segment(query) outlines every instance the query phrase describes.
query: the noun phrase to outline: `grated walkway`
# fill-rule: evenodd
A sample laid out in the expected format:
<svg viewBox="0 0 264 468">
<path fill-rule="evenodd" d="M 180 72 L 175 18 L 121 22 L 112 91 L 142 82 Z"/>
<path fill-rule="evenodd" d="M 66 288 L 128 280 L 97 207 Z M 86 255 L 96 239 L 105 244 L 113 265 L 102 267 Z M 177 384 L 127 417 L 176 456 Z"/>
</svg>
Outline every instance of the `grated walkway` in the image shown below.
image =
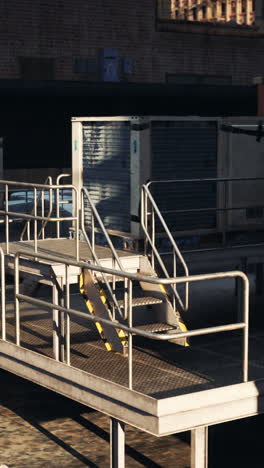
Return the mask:
<svg viewBox="0 0 264 468">
<path fill-rule="evenodd" d="M 241 343 L 241 337 L 237 334 L 229 333 L 229 336 L 220 336 L 209 339 L 204 344 L 200 342 L 187 348 L 180 347 L 176 344 L 144 339 L 140 337 L 133 337 L 133 390 L 158 398 L 163 398 L 242 382 Z M 102 341 L 98 336 L 95 326 L 82 318 L 75 317 L 71 321 L 71 365 L 74 367 L 124 386 L 128 387 L 128 360 L 123 356 L 107 352 Z M 44 309 L 38 310 L 32 305 L 21 302 L 21 346 L 53 358 L 52 339 L 53 324 L 50 312 Z M 264 361 L 257 359 L 264 344 L 264 334 L 251 337 L 250 343 L 250 362 L 249 375 L 251 381 L 264 376 Z M 14 342 L 15 330 L 14 309 L 13 304 L 7 304 L 7 340 Z"/>
</svg>

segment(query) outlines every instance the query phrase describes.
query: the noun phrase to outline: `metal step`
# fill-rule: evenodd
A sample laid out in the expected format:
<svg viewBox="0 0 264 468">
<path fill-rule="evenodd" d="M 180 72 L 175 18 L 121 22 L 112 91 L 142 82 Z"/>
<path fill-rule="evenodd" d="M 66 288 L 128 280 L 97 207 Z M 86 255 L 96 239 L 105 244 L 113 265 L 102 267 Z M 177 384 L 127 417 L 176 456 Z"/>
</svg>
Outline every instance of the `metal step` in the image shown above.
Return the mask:
<svg viewBox="0 0 264 468">
<path fill-rule="evenodd" d="M 162 299 L 156 297 L 150 296 L 143 296 L 141 297 L 137 297 L 132 299 L 132 306 L 135 307 L 145 306 L 162 303 L 163 302 Z M 124 308 L 124 300 L 118 300 L 118 303 L 121 308 Z"/>
<path fill-rule="evenodd" d="M 134 327 L 147 332 L 158 333 L 175 329 L 175 327 L 165 323 L 158 322 L 156 323 L 152 323 L 140 325 L 134 325 Z M 125 332 L 125 335 L 127 335 L 127 332 Z"/>
</svg>

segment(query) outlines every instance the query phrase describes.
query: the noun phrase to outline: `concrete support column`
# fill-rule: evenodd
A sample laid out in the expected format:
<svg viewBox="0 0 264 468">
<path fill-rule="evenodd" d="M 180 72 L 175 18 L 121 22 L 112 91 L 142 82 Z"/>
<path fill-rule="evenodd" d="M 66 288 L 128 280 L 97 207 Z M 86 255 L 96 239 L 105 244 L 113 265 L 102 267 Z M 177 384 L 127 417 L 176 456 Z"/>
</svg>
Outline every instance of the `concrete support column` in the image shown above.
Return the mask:
<svg viewBox="0 0 264 468">
<path fill-rule="evenodd" d="M 199 427 L 191 431 L 191 468 L 208 468 L 208 429 L 207 425 L 202 427 Z"/>
<path fill-rule="evenodd" d="M 118 420 L 114 418 L 110 418 L 110 468 L 125 468 L 125 424 Z"/>
</svg>

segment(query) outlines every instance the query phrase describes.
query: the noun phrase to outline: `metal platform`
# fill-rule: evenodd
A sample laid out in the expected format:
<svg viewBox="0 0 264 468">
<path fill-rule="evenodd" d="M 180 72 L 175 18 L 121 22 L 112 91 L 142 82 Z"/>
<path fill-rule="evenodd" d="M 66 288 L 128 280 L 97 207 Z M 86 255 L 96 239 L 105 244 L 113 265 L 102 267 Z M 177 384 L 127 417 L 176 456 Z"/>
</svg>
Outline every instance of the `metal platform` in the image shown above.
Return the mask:
<svg viewBox="0 0 264 468">
<path fill-rule="evenodd" d="M 75 259 L 75 252 L 76 240 L 63 238 L 57 239 L 52 238 L 50 239 L 38 239 L 38 253 L 46 255 L 51 259 L 51 264 L 56 263 L 52 260 L 54 257 L 61 257 L 62 259 Z M 27 253 L 34 253 L 34 241 L 15 241 L 9 243 L 9 254 L 14 255 L 19 251 Z M 100 260 L 110 260 L 112 255 L 110 248 L 96 244 L 95 250 L 97 255 Z M 87 261 L 92 260 L 92 254 L 86 242 L 80 240 L 80 261 Z M 115 249 L 118 255 L 122 260 L 122 257 L 133 257 L 137 258 L 139 254 L 130 251 Z M 0 243 L 0 246 L 6 254 L 6 243 Z"/>
<path fill-rule="evenodd" d="M 242 378 L 241 365 L 241 336 L 235 331 L 235 337 L 228 336 L 204 342 L 195 343 L 188 348 L 183 348 L 172 343 L 162 343 L 140 337 L 134 337 L 133 358 L 133 391 L 159 399 L 163 399 L 240 383 Z M 95 326 L 82 318 L 75 317 L 71 323 L 71 366 L 95 376 L 128 388 L 128 369 L 127 360 L 121 355 L 106 352 Z M 43 309 L 39 309 L 29 304 L 21 303 L 21 346 L 26 349 L 53 359 L 52 335 L 53 325 L 50 311 Z M 259 333 L 252 335 L 250 342 L 249 380 L 254 380 L 264 378 L 264 360 L 259 360 L 264 344 L 264 336 Z M 7 304 L 7 341 L 15 343 L 15 317 L 13 304 Z M 72 303 L 80 310 L 80 302 L 77 296 Z"/>
<path fill-rule="evenodd" d="M 142 198 L 141 226 L 145 233 L 146 247 L 144 254 L 115 249 L 86 188 L 81 189 L 81 204 L 75 187 L 71 187 L 76 203 L 73 214 L 67 218 L 60 218 L 58 209 L 52 218 L 52 200 L 60 197 L 61 186 L 34 186 L 34 214 L 24 214 L 29 238 L 33 230 L 34 240 L 10 242 L 8 217 L 17 214 L 8 210 L 8 190 L 5 196 L 5 210 L 0 210 L 6 220 L 6 242 L 0 245 L 1 277 L 0 367 L 109 415 L 112 419 L 112 449 L 115 454 L 114 468 L 125 467 L 118 460 L 124 459 L 124 422 L 157 436 L 192 430 L 194 459 L 191 468 L 206 468 L 207 426 L 264 412 L 264 362 L 261 358 L 264 341 L 264 333 L 253 333 L 249 341 L 250 352 L 248 361 L 249 299 L 249 284 L 247 276 L 240 271 L 190 275 L 188 267 L 149 193 Z M 204 328 L 187 330 L 183 318 L 189 311 L 189 284 L 213 280 L 228 280 L 237 281 L 238 314 L 233 320 Z M 154 214 L 163 222 L 172 252 L 171 260 L 172 274 L 168 272 L 156 246 Z M 48 216 L 43 207 L 41 216 L 37 214 L 38 190 L 52 192 Z M 64 220 L 73 222 L 77 235 L 75 239 L 60 238 L 60 225 Z M 5 307 L 5 277 L 7 272 L 14 274 L 14 293 Z M 87 230 L 84 224 L 84 197 L 92 212 L 91 230 Z M 107 247 L 95 244 L 95 219 L 104 235 Z M 46 222 L 55 222 L 55 238 L 45 239 Z M 179 263 L 185 276 L 179 276 L 178 265 Z M 37 298 L 33 293 L 36 286 L 40 288 Z M 83 235 L 84 241 L 79 241 L 79 232 Z M 75 283 L 81 286 L 78 295 Z M 152 217 L 151 224 L 147 219 L 150 212 Z M 41 296 L 41 290 L 46 289 L 46 295 Z M 142 295 L 135 295 L 141 287 Z M 191 345 L 186 347 L 188 338 Z"/>
</svg>

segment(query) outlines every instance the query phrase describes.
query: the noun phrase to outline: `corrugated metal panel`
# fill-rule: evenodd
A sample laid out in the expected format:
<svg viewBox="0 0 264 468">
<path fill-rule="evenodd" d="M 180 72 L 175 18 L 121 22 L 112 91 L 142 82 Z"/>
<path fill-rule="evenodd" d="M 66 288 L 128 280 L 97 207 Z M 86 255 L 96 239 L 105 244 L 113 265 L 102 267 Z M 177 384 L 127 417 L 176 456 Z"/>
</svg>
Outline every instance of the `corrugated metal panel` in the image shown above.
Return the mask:
<svg viewBox="0 0 264 468">
<path fill-rule="evenodd" d="M 113 230 L 128 232 L 130 231 L 130 122 L 122 122 L 95 121 L 83 123 L 83 177 L 84 185 L 89 191 L 104 222 L 106 227 Z M 88 224 L 90 219 L 90 214 L 89 207 L 85 206 L 85 216 L 86 224 Z"/>
<path fill-rule="evenodd" d="M 201 178 L 217 177 L 217 129 L 216 122 L 202 121 L 153 121 L 151 133 L 152 143 L 152 180 L 172 179 Z M 184 209 L 207 208 L 216 207 L 216 183 L 186 183 L 154 185 L 152 189 L 157 203 L 161 211 L 168 211 Z M 171 230 L 176 231 L 214 228 L 216 224 L 216 214 L 212 212 L 203 212 L 201 213 L 172 213 L 163 215 Z"/>
</svg>

